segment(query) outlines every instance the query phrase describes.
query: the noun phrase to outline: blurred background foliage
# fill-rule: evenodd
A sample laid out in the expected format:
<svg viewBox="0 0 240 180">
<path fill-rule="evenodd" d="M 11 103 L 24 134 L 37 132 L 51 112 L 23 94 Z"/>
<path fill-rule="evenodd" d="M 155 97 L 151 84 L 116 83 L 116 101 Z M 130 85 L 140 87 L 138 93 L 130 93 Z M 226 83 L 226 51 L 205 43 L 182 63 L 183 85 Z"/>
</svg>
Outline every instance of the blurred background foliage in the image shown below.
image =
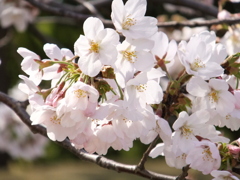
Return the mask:
<svg viewBox="0 0 240 180">
<path fill-rule="evenodd" d="M 9 89 L 16 85 L 19 81 L 18 75 L 23 73 L 20 66 L 22 58 L 16 51 L 19 47 L 24 47 L 38 54 L 42 59 L 47 58 L 43 50 L 43 45 L 47 42 L 56 44 L 61 48 L 67 48 L 73 51 L 73 44 L 83 32 L 82 26 L 84 22 L 78 22 L 71 19 L 54 16 L 45 12 L 40 12 L 34 23 L 29 25 L 26 31 L 19 33 L 12 27 L 6 28 L 4 29 L 0 27 L 0 57 L 1 61 L 0 72 L 0 91 L 7 93 Z M 0 152 L 0 179 L 7 180 L 29 180 L 33 178 L 36 180 L 49 178 L 61 180 L 69 179 L 73 180 L 78 179 L 131 179 L 144 179 L 133 175 L 123 174 L 120 175 L 115 172 L 104 170 L 91 163 L 79 161 L 75 156 L 54 143 L 49 141 L 49 142 L 45 149 L 45 153 L 42 157 L 38 158 L 32 162 L 26 161 L 23 159 L 12 159 L 7 152 Z M 134 147 L 129 151 L 115 151 L 109 148 L 109 153 L 105 156 L 111 159 L 130 164 L 138 163 L 138 162 L 148 146 L 143 144 L 136 140 L 134 143 Z M 170 20 L 196 18 L 206 16 L 200 13 L 190 14 L 178 11 L 169 12 L 164 8 L 163 4 L 157 3 L 153 1 L 149 1 L 146 15 L 157 17 L 164 14 L 165 19 Z M 165 165 L 164 158 L 159 157 L 146 163 L 150 170 L 166 174 L 178 175 L 181 171 L 169 168 Z M 240 131 L 234 132 L 234 133 L 224 128 L 220 130 L 229 138 L 233 140 L 238 138 Z M 110 20 L 110 3 L 109 6 L 102 7 L 97 10 L 106 18 Z M 225 8 L 232 12 L 239 12 L 240 6 L 227 3 Z M 74 0 L 65 0 L 62 2 L 74 5 L 79 4 Z M 174 31 L 171 28 L 166 31 Z M 199 179 L 203 177 L 198 174 Z M 209 177 L 204 176 L 205 179 L 209 179 Z M 215 0 L 214 5 L 216 6 L 217 2 Z"/>
</svg>

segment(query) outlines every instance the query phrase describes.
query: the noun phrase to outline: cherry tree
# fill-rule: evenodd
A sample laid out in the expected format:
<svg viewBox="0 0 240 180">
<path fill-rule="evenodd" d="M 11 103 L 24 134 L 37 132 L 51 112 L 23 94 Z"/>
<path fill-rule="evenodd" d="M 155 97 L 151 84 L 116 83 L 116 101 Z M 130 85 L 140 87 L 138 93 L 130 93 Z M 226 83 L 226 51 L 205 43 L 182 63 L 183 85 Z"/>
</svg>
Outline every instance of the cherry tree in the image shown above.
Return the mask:
<svg viewBox="0 0 240 180">
<path fill-rule="evenodd" d="M 23 31 L 34 22 L 34 18 L 40 10 L 60 16 L 83 22 L 83 31 L 72 45 L 73 51 L 66 48 L 61 48 L 55 43 L 49 41 L 34 28 L 44 43 L 43 50 L 47 58 L 44 58 L 27 48 L 19 47 L 16 51 L 22 58 L 21 68 L 25 75 L 18 75 L 22 82 L 17 86 L 29 98 L 25 101 L 18 101 L 0 91 L 0 100 L 11 108 L 29 128 L 32 132 L 40 134 L 50 139 L 68 150 L 79 158 L 92 162 L 102 167 L 116 171 L 130 173 L 150 179 L 168 180 L 173 179 L 186 179 L 189 169 L 199 170 L 203 175 L 211 174 L 214 179 L 239 179 L 240 139 L 228 139 L 218 128 L 225 127 L 235 132 L 240 129 L 239 72 L 239 30 L 236 24 L 240 21 L 237 14 L 232 14 L 223 9 L 226 1 L 218 1 L 218 9 L 209 1 L 198 2 L 193 0 L 171 1 L 166 0 L 160 3 L 168 3 L 165 9 L 170 8 L 169 3 L 192 8 L 187 10 L 183 8 L 178 10 L 189 13 L 193 13 L 191 9 L 197 9 L 217 19 L 176 22 L 160 22 L 160 18 L 146 16 L 147 4 L 151 1 L 141 0 L 129 0 L 125 2 L 121 0 L 105 1 L 75 1 L 82 4 L 79 9 L 51 0 L 6 0 L 1 2 L 0 15 L 2 27 L 14 26 L 17 31 Z M 128 151 L 136 139 L 149 146 L 137 165 L 128 165 L 111 160 L 104 157 L 108 152 L 109 148 Z M 148 158 L 154 158 L 164 155 L 167 165 L 173 168 L 182 169 L 182 174 L 176 177 L 151 172 L 144 167 Z M 218 28 L 197 30 L 186 39 L 175 41 L 174 37 L 179 31 L 169 34 L 160 28 L 175 27 L 199 27 L 223 24 L 228 24 L 227 28 L 222 36 L 217 36 Z M 106 3 L 111 4 L 110 20 L 105 18 L 99 13 L 98 8 Z M 26 111 L 27 105 L 31 110 L 31 114 Z M 83 14 L 87 9 L 92 14 Z M 48 86 L 41 86 L 48 81 Z"/>
</svg>

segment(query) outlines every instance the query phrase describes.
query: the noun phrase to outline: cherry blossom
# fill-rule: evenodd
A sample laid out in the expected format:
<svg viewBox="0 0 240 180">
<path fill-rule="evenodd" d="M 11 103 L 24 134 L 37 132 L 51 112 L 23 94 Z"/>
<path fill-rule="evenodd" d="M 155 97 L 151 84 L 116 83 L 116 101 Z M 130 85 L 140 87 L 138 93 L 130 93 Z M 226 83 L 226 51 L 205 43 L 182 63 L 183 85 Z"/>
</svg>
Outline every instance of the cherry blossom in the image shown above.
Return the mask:
<svg viewBox="0 0 240 180">
<path fill-rule="evenodd" d="M 28 24 L 32 22 L 34 22 L 33 21 L 38 13 L 38 10 L 34 7 L 32 6 L 28 3 L 24 1 L 20 0 L 14 2 L 11 1 L 3 3 L 1 6 L 2 6 L 0 10 L 0 18 L 1 26 L 4 28 L 10 27 L 12 24 L 16 29 L 17 31 L 22 32 L 26 30 Z"/>
<path fill-rule="evenodd" d="M 47 131 L 47 134 L 50 139 L 54 141 L 62 141 L 67 137 L 72 138 L 76 137 L 76 127 L 63 127 L 61 123 L 61 117 L 59 117 L 56 113 L 56 109 L 50 106 L 45 105 L 43 106 L 32 113 L 30 118 L 32 121 L 32 125 L 41 124 L 42 124 L 46 127 Z"/>
<path fill-rule="evenodd" d="M 185 68 L 188 74 L 197 76 L 202 78 L 205 80 L 207 80 L 212 77 L 216 77 L 222 75 L 223 73 L 223 69 L 220 65 L 224 60 L 227 54 L 226 53 L 226 49 L 220 44 L 215 44 L 216 35 L 212 32 L 205 31 L 191 37 L 191 38 L 188 43 L 185 41 L 181 41 L 179 45 L 179 48 L 178 55 L 181 62 Z"/>
<path fill-rule="evenodd" d="M 139 106 L 144 107 L 148 104 L 158 104 L 162 101 L 163 95 L 162 89 L 159 85 L 159 81 L 160 77 L 164 76 L 166 74 L 159 69 L 153 69 L 147 72 L 143 72 L 134 77 L 134 78 L 129 80 L 126 85 L 125 90 L 125 98 L 127 102 L 130 106 L 137 107 Z"/>
<path fill-rule="evenodd" d="M 97 75 L 100 71 L 104 64 L 105 65 L 113 65 L 116 60 L 117 54 L 117 52 L 116 47 L 119 42 L 119 37 L 117 33 L 112 29 L 106 28 L 108 29 L 104 29 L 103 24 L 98 18 L 89 17 L 84 23 L 83 28 L 85 36 L 81 35 L 74 45 L 75 55 L 78 55 L 80 57 L 78 63 L 78 64 L 80 68 L 83 73 L 92 77 Z"/>
<path fill-rule="evenodd" d="M 154 47 L 154 42 L 150 40 L 144 39 L 138 39 L 136 40 L 128 40 L 123 41 L 123 43 L 118 45 L 117 48 L 118 52 L 117 62 L 116 60 L 115 65 L 116 73 L 121 73 L 118 75 L 123 76 L 124 81 L 127 81 L 132 78 L 137 71 L 147 71 L 153 68 L 155 60 L 150 50 Z"/>
<path fill-rule="evenodd" d="M 125 37 L 135 39 L 143 38 L 147 38 L 151 36 L 155 33 L 157 32 L 157 19 L 152 17 L 144 16 L 146 11 L 146 0 L 141 0 L 137 1 L 133 0 L 128 0 L 125 5 L 124 5 L 122 0 L 113 0 L 112 5 L 112 11 L 111 16 L 113 23 L 116 28 L 118 32 L 122 33 Z"/>
<path fill-rule="evenodd" d="M 213 170 L 211 173 L 211 174 L 214 178 L 211 180 L 227 180 L 225 179 L 232 180 L 238 180 L 240 179 L 229 172 L 227 171 L 223 171 Z"/>
<path fill-rule="evenodd" d="M 195 148 L 191 149 L 189 153 L 187 155 L 186 160 L 187 164 L 190 164 L 190 167 L 194 169 L 196 169 L 200 171 L 205 175 L 210 173 L 214 170 L 216 170 L 220 167 L 221 163 L 221 159 L 217 146 L 213 143 L 209 141 L 203 140 L 203 141 L 196 143 Z"/>
<path fill-rule="evenodd" d="M 226 56 L 236 51 L 238 47 L 231 42 L 224 43 L 231 46 L 229 51 L 221 44 L 216 42 L 216 36 L 214 32 L 204 31 L 192 35 L 189 41 L 181 41 L 178 46 L 174 40 L 169 41 L 167 35 L 162 32 L 157 32 L 157 20 L 152 17 L 145 17 L 147 0 L 129 0 L 124 4 L 122 0 L 113 0 L 111 17 L 116 30 L 109 28 L 104 28 L 103 22 L 99 18 L 89 17 L 83 24 L 84 35 L 80 35 L 74 44 L 74 54 L 68 49 L 64 48 L 60 49 L 57 45 L 48 43 L 42 47 L 47 57 L 43 59 L 33 52 L 24 48 L 19 48 L 18 52 L 23 58 L 22 69 L 28 76 L 18 76 L 25 82 L 19 83 L 19 88 L 27 95 L 32 112 L 30 119 L 33 125 L 41 125 L 45 127 L 49 138 L 54 141 L 62 141 L 67 138 L 76 149 L 83 149 L 89 153 L 107 154 L 109 148 L 128 151 L 133 145 L 134 140 L 138 139 L 145 144 L 153 143 L 155 138 L 160 138 L 161 142 L 152 149 L 149 156 L 155 158 L 160 155 L 165 157 L 166 162 L 169 166 L 180 169 L 187 165 L 205 174 L 212 174 L 216 178 L 222 178 L 226 177 L 235 178 L 230 172 L 215 171 L 220 168 L 224 170 L 234 167 L 234 163 L 239 156 L 239 140 L 232 142 L 221 133 L 221 127 L 225 126 L 233 131 L 238 130 L 240 126 L 240 95 L 238 87 L 239 72 L 237 70 L 239 64 Z M 40 88 L 43 80 L 49 82 L 49 87 Z M 120 43 L 119 33 L 124 36 Z M 219 131 L 215 130 L 218 125 Z"/>
<path fill-rule="evenodd" d="M 207 82 L 206 82 L 202 79 L 198 77 L 194 77 L 188 82 L 187 86 L 187 90 L 191 95 L 195 96 L 199 99 L 198 106 L 200 106 L 202 110 L 203 109 L 216 109 L 216 110 L 220 115 L 225 116 L 234 110 L 236 100 L 235 99 L 233 95 L 233 94 L 228 91 L 229 86 L 226 82 L 226 81 L 219 79 L 210 79 L 208 84 Z"/>
</svg>

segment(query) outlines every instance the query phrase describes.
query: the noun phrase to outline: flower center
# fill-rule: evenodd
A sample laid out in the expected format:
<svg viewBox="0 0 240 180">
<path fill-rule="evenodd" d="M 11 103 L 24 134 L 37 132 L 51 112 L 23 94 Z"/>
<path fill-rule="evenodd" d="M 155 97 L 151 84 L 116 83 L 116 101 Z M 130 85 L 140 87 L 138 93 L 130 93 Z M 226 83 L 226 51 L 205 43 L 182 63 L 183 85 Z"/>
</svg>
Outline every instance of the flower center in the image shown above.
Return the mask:
<svg viewBox="0 0 240 180">
<path fill-rule="evenodd" d="M 78 98 L 84 98 L 88 96 L 86 95 L 88 95 L 86 91 L 79 89 L 78 89 L 74 91 L 75 96 Z"/>
<path fill-rule="evenodd" d="M 233 33 L 231 37 L 230 38 L 232 41 L 233 45 L 236 45 L 236 47 L 239 43 L 239 39 L 237 34 Z"/>
<path fill-rule="evenodd" d="M 183 153 L 183 154 L 176 157 L 176 158 L 184 160 L 186 160 L 187 154 Z"/>
<path fill-rule="evenodd" d="M 133 18 L 129 18 L 129 14 L 122 24 L 122 28 L 125 30 L 129 30 L 130 27 L 136 24 L 136 20 Z"/>
<path fill-rule="evenodd" d="M 180 128 L 181 130 L 181 134 L 186 137 L 187 140 L 192 133 L 193 133 L 192 129 L 188 126 L 184 125 L 186 126 L 184 126 Z"/>
<path fill-rule="evenodd" d="M 213 103 L 217 103 L 219 99 L 219 94 L 218 96 L 219 92 L 220 91 L 212 90 L 209 94 L 210 101 Z"/>
<path fill-rule="evenodd" d="M 200 68 L 205 68 L 205 64 L 200 60 L 202 59 L 196 58 L 193 63 L 190 64 L 190 66 L 191 70 L 196 71 Z"/>
<path fill-rule="evenodd" d="M 94 52 L 95 53 L 99 53 L 99 49 L 100 49 L 99 43 L 92 41 L 90 41 L 90 49 L 89 49 L 91 53 Z"/>
<path fill-rule="evenodd" d="M 204 160 L 202 161 L 209 161 L 213 162 L 214 160 L 212 156 L 212 154 L 209 147 L 208 147 L 204 149 L 202 153 L 203 155 L 202 159 Z"/>
<path fill-rule="evenodd" d="M 232 178 L 228 176 L 229 177 L 223 177 L 224 180 L 236 180 Z"/>
<path fill-rule="evenodd" d="M 137 91 L 142 92 L 144 92 L 146 90 L 147 86 L 146 84 L 141 84 L 137 86 L 136 87 Z"/>
<path fill-rule="evenodd" d="M 137 51 L 130 51 L 126 50 L 121 52 L 123 55 L 124 59 L 128 60 L 130 63 L 134 63 L 135 62 L 137 57 L 136 52 Z"/>
<path fill-rule="evenodd" d="M 226 115 L 225 119 L 227 120 L 231 119 L 232 116 L 229 114 L 227 115 Z"/>
<path fill-rule="evenodd" d="M 61 121 L 60 117 L 59 119 L 55 114 L 54 116 L 50 118 L 50 120 L 52 123 L 60 125 Z"/>
</svg>

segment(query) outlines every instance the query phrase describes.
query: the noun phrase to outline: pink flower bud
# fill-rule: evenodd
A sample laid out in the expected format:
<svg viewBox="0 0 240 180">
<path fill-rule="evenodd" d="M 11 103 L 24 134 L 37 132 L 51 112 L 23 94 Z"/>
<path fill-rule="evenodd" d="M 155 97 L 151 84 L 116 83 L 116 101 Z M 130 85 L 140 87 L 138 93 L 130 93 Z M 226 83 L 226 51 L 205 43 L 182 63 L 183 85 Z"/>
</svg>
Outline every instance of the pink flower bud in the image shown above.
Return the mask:
<svg viewBox="0 0 240 180">
<path fill-rule="evenodd" d="M 232 154 L 233 158 L 238 159 L 240 154 L 240 147 L 232 145 L 229 144 L 228 147 L 230 153 Z"/>
</svg>

